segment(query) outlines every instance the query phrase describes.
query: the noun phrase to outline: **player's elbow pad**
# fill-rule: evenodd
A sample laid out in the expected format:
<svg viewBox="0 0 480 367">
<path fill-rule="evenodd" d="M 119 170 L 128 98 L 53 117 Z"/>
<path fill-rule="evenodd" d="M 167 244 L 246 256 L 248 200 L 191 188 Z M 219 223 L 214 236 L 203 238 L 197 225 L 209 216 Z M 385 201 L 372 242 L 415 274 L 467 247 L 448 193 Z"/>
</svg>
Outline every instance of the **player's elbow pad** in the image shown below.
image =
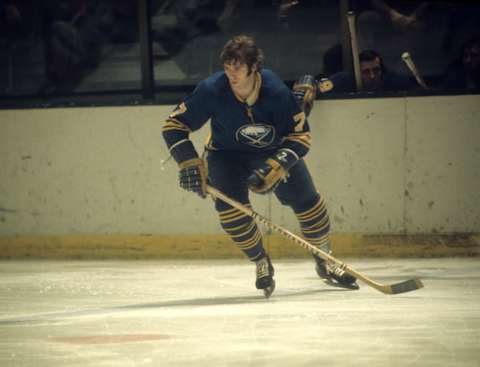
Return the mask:
<svg viewBox="0 0 480 367">
<path fill-rule="evenodd" d="M 192 142 L 188 137 L 188 134 L 180 134 L 169 131 L 163 131 L 163 136 L 167 144 L 170 153 L 177 163 L 179 164 L 186 161 L 191 159 L 198 158 L 198 154 Z"/>
</svg>

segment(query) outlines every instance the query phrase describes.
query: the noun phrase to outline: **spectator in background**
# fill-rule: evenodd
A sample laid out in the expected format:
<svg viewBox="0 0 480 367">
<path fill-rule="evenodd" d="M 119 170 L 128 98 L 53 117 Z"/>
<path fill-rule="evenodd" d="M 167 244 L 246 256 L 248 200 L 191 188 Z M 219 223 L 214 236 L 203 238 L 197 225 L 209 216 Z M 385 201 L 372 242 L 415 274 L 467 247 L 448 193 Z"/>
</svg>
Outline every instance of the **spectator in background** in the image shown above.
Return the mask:
<svg viewBox="0 0 480 367">
<path fill-rule="evenodd" d="M 393 0 L 386 1 L 382 0 L 370 0 L 368 1 L 355 1 L 352 8 L 357 16 L 357 24 L 360 47 L 367 49 L 377 47 L 382 44 L 391 40 L 392 36 L 400 36 L 408 38 L 412 35 L 415 36 L 419 30 L 425 28 L 425 15 L 430 6 L 428 2 Z"/>
<path fill-rule="evenodd" d="M 407 51 L 416 56 L 416 60 L 424 71 L 423 64 L 431 61 L 441 48 L 442 33 L 444 30 L 439 23 L 434 27 L 433 22 L 437 21 L 433 14 L 433 7 L 432 2 L 427 2 L 396 0 L 358 0 L 353 3 L 353 9 L 357 15 L 357 29 L 359 49 L 373 49 L 380 53 L 390 69 L 400 73 L 404 66 L 400 56 L 403 52 Z M 440 65 L 438 70 L 443 70 L 444 65 Z M 437 63 L 441 59 L 435 58 Z"/>
<path fill-rule="evenodd" d="M 343 65 L 342 44 L 335 44 L 326 50 L 323 56 L 323 67 L 322 72 L 315 76 L 316 80 L 320 80 L 324 78 L 327 78 L 332 75 L 343 70 Z"/>
<path fill-rule="evenodd" d="M 104 8 L 100 20 L 101 29 L 108 35 L 110 43 L 134 43 L 138 41 L 138 5 L 136 1 L 126 0 L 102 0 Z"/>
<path fill-rule="evenodd" d="M 359 55 L 361 77 L 364 91 L 373 92 L 382 91 L 380 92 L 392 91 L 409 90 L 414 88 L 415 84 L 410 78 L 388 70 L 385 66 L 380 54 L 372 50 L 364 50 Z M 329 76 L 333 86 L 332 92 L 351 92 L 356 91 L 355 77 L 353 73 L 342 71 Z"/>
<path fill-rule="evenodd" d="M 300 1 L 298 0 L 275 0 L 271 3 L 277 7 L 277 19 L 280 24 L 284 26 L 288 27 L 288 19 L 291 9 L 298 5 Z M 240 4 L 240 0 L 225 0 L 223 10 L 221 14 L 218 18 L 218 24 L 222 26 L 228 25 L 232 20 L 235 16 L 235 12 Z M 251 4 L 254 5 L 255 3 Z"/>
<path fill-rule="evenodd" d="M 480 89 L 480 37 L 472 37 L 466 41 L 461 49 L 461 54 L 450 66 L 447 70 L 444 82 L 442 86 L 445 89 L 455 89 L 476 90 Z"/>
<path fill-rule="evenodd" d="M 34 0 L 0 0 L 0 53 L 2 57 L 0 60 L 0 93 L 10 93 L 18 91 L 19 82 L 17 77 L 22 68 L 31 68 L 32 64 L 28 51 L 35 44 L 38 33 L 39 27 L 38 9 L 39 5 Z M 23 60 L 19 64 L 18 60 Z"/>
<path fill-rule="evenodd" d="M 185 45 L 193 39 L 197 37 L 214 33 L 219 32 L 220 29 L 217 23 L 217 19 L 220 15 L 223 7 L 219 7 L 216 1 L 212 0 L 185 0 L 173 2 L 168 7 L 160 7 L 161 11 L 156 13 L 152 18 L 152 37 L 154 41 L 155 57 L 158 59 L 166 59 L 171 58 L 181 52 Z M 174 20 L 166 23 L 164 17 L 167 13 Z"/>
<path fill-rule="evenodd" d="M 27 37 L 34 31 L 35 24 L 34 20 L 35 8 L 33 1 L 8 0 L 10 1 L 0 1 L 0 38 L 12 41 L 15 40 Z"/>
<path fill-rule="evenodd" d="M 290 10 L 294 7 L 299 4 L 299 0 L 280 0 L 278 5 L 277 14 L 278 21 L 279 21 L 281 25 L 288 28 L 288 19 L 290 12 Z"/>
<path fill-rule="evenodd" d="M 429 7 L 429 2 L 401 1 L 392 1 L 370 0 L 370 3 L 373 10 L 383 15 L 390 23 L 394 30 L 401 32 L 405 32 L 413 28 L 422 27 L 422 19 Z"/>
<path fill-rule="evenodd" d="M 232 21 L 232 20 L 236 15 L 236 11 L 240 0 L 225 0 L 225 2 L 222 13 L 220 15 L 217 20 L 217 23 L 221 26 L 228 26 Z"/>
<path fill-rule="evenodd" d="M 472 1 L 468 2 L 462 1 L 448 3 L 445 7 L 445 11 L 448 12 L 448 20 L 446 28 L 445 37 L 443 43 L 443 48 L 447 54 L 457 54 L 460 50 L 468 36 L 473 34 L 477 34 L 479 30 L 480 20 L 480 2 L 476 2 Z"/>
<path fill-rule="evenodd" d="M 42 87 L 40 92 L 46 94 L 70 91 L 83 76 L 85 72 L 99 66 L 101 52 L 101 45 L 106 41 L 106 35 L 101 29 L 101 20 L 107 11 L 101 2 L 90 0 L 65 0 L 61 1 L 46 0 L 43 6 L 44 13 L 46 49 L 46 69 L 47 83 Z"/>
</svg>

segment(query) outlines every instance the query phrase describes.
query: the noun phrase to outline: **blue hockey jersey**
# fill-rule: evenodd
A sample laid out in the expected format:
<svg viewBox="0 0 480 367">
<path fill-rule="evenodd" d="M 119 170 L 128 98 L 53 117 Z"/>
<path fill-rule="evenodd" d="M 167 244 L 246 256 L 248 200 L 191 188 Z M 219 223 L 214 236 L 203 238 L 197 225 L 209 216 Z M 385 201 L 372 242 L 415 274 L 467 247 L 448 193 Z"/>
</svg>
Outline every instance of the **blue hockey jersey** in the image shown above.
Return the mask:
<svg viewBox="0 0 480 367">
<path fill-rule="evenodd" d="M 246 100 L 242 100 L 235 95 L 224 72 L 217 72 L 201 82 L 194 91 L 180 103 L 168 118 L 163 128 L 163 134 L 170 150 L 180 146 L 180 142 L 187 140 L 189 133 L 199 129 L 210 119 L 211 123 L 211 132 L 206 147 L 213 150 L 246 151 L 252 152 L 273 150 L 282 147 L 294 150 L 300 157 L 305 155 L 308 151 L 310 146 L 310 131 L 305 115 L 301 110 L 291 92 L 281 79 L 268 69 L 264 69 L 256 73 L 255 89 Z"/>
</svg>

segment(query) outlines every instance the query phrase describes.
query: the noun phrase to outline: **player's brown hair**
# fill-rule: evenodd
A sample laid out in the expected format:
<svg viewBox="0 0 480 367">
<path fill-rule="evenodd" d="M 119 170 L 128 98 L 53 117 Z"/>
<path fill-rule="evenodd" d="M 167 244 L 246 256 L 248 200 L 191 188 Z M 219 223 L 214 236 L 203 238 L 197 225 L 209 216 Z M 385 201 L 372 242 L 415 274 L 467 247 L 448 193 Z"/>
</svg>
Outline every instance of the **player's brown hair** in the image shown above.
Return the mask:
<svg viewBox="0 0 480 367">
<path fill-rule="evenodd" d="M 264 61 L 264 56 L 263 52 L 256 44 L 254 38 L 244 35 L 238 35 L 228 41 L 223 48 L 220 54 L 220 60 L 222 64 L 235 62 L 239 62 L 248 66 L 249 72 L 251 72 L 253 64 L 257 64 L 257 71 L 262 68 Z"/>
</svg>

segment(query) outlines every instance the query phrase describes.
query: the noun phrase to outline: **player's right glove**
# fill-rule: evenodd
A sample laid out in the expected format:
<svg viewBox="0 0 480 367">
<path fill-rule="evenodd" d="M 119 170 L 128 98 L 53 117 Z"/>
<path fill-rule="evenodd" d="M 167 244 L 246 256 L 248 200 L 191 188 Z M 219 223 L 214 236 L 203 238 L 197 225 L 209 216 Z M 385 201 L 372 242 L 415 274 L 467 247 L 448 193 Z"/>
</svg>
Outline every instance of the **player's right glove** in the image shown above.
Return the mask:
<svg viewBox="0 0 480 367">
<path fill-rule="evenodd" d="M 200 158 L 195 158 L 179 163 L 180 172 L 179 170 L 179 181 L 180 187 L 188 191 L 192 191 L 196 193 L 204 199 L 207 195 L 206 187 L 207 183 L 207 170 L 204 161 Z"/>
<path fill-rule="evenodd" d="M 254 170 L 254 171 L 247 179 L 248 187 L 254 192 L 262 194 L 268 193 L 276 189 L 281 180 L 286 178 L 288 174 L 288 170 L 298 161 L 299 157 L 293 150 L 281 148 L 270 158 L 267 159 L 264 163 Z"/>
</svg>

